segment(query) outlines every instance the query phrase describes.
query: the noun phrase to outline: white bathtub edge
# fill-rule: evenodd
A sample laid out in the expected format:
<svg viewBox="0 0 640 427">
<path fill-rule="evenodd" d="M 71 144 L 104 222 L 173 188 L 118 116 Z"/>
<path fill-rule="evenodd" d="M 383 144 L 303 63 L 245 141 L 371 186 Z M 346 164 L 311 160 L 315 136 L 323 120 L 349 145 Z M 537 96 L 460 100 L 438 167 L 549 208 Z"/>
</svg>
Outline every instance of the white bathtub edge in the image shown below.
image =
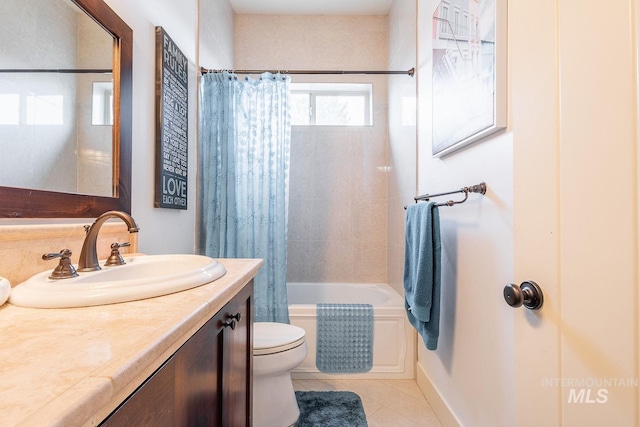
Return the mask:
<svg viewBox="0 0 640 427">
<path fill-rule="evenodd" d="M 372 370 L 365 373 L 327 373 L 318 371 L 315 365 L 316 309 L 315 304 L 290 304 L 290 315 L 291 323 L 303 328 L 307 331 L 307 342 L 309 353 L 304 362 L 291 373 L 293 379 L 415 379 L 417 353 L 416 355 L 417 333 L 407 320 L 404 308 L 404 299 L 392 288 L 387 284 L 373 284 L 377 286 L 382 285 L 388 288 L 386 292 L 391 291 L 394 295 L 390 301 L 377 305 L 373 303 L 374 313 L 374 321 L 381 322 L 387 330 L 378 342 L 386 343 L 392 340 L 397 349 L 397 353 L 386 353 L 386 356 L 380 355 L 383 361 L 376 364 L 376 352 L 374 348 L 374 358 Z M 397 360 L 390 359 L 392 354 L 397 354 Z M 321 285 L 309 283 L 304 286 Z M 349 283 L 350 287 L 358 284 Z M 337 285 L 332 283 L 331 287 Z"/>
</svg>

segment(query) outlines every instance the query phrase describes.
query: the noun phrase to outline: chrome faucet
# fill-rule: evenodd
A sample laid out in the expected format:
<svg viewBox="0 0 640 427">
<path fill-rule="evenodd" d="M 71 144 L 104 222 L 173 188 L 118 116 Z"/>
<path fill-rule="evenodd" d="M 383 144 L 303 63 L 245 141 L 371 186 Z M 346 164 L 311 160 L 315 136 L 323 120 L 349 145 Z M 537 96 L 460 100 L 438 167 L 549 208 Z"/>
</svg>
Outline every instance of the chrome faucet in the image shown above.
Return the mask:
<svg viewBox="0 0 640 427">
<path fill-rule="evenodd" d="M 107 211 L 98 217 L 87 232 L 80 255 L 77 271 L 83 272 L 100 270 L 97 253 L 97 237 L 101 227 L 109 218 L 119 218 L 124 221 L 129 228 L 129 233 L 139 232 L 139 229 L 134 219 L 127 213 L 119 211 Z"/>
</svg>

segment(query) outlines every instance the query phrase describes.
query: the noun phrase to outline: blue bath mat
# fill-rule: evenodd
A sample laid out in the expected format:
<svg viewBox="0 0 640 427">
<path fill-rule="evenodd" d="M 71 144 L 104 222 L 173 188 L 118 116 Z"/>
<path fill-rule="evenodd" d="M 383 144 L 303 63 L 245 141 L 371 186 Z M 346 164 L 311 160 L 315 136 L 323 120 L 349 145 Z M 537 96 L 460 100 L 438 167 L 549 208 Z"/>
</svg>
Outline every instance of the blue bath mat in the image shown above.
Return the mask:
<svg viewBox="0 0 640 427">
<path fill-rule="evenodd" d="M 325 392 L 307 391 L 295 391 L 296 397 L 300 411 L 300 416 L 294 427 L 367 427 L 367 423 L 366 418 L 361 400 L 359 396 L 353 392 L 341 391 L 329 391 Z"/>
<path fill-rule="evenodd" d="M 371 370 L 373 362 L 373 306 L 369 304 L 317 304 L 317 335 L 316 366 L 321 372 L 334 373 L 362 373 Z"/>
</svg>

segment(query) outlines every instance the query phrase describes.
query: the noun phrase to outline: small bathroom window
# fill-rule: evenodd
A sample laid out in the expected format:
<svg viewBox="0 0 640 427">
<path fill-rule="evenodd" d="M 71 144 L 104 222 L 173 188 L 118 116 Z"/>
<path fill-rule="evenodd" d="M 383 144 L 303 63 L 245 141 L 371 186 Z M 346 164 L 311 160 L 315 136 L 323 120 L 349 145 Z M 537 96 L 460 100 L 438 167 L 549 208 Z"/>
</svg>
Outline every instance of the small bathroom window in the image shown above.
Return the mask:
<svg viewBox="0 0 640 427">
<path fill-rule="evenodd" d="M 372 84 L 334 83 L 291 83 L 291 125 L 314 126 L 372 126 Z"/>
</svg>

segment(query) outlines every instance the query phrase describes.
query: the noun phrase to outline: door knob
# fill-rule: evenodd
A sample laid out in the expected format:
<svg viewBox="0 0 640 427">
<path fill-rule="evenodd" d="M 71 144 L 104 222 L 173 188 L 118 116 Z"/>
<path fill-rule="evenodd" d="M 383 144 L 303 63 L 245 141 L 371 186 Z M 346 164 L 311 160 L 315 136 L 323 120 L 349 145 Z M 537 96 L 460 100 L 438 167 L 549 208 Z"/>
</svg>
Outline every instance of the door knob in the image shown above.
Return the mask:
<svg viewBox="0 0 640 427">
<path fill-rule="evenodd" d="M 533 310 L 537 310 L 541 308 L 543 304 L 543 294 L 541 289 L 534 281 L 525 281 L 519 286 L 512 284 L 508 284 L 504 289 L 503 294 L 504 298 L 508 305 L 515 308 L 519 307 L 523 305 L 527 308 Z"/>
</svg>

